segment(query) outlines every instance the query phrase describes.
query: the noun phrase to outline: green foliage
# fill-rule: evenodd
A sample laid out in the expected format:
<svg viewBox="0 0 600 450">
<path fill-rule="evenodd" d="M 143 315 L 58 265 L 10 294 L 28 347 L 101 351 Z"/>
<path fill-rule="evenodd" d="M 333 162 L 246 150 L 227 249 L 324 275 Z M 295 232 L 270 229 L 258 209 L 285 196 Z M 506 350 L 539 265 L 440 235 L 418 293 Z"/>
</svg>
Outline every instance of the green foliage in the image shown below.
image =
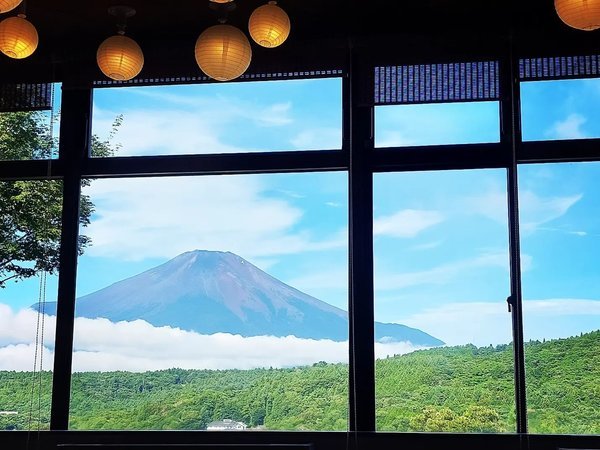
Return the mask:
<svg viewBox="0 0 600 450">
<path fill-rule="evenodd" d="M 31 277 L 42 271 L 53 273 L 58 269 L 60 244 L 62 201 L 62 180 L 46 180 L 44 181 L 8 181 L 0 182 L 0 288 L 5 287 L 8 280 L 17 280 Z M 17 112 L 0 114 L 0 160 L 10 160 L 47 159 L 52 157 L 52 149 L 56 147 L 56 141 L 51 132 L 52 123 L 46 123 L 44 114 L 40 112 Z M 111 156 L 120 148 L 111 142 L 123 119 L 120 115 L 114 122 L 112 131 L 107 140 L 103 141 L 96 136 L 92 137 L 92 155 L 97 156 Z M 88 196 L 82 194 L 80 206 L 80 226 L 87 226 L 94 209 Z M 79 250 L 81 254 L 90 243 L 89 237 L 82 235 L 79 239 Z"/>
<path fill-rule="evenodd" d="M 0 430 L 21 430 L 28 429 L 31 423 L 31 429 L 49 429 L 50 419 L 50 413 L 52 373 L 47 371 L 35 374 L 26 372 L 0 371 L 0 412 Z M 2 413 L 17 412 L 16 416 Z"/>
<path fill-rule="evenodd" d="M 526 368 L 528 379 L 527 391 L 529 427 L 532 432 L 545 433 L 600 434 L 600 330 L 572 338 L 541 342 L 533 341 L 526 344 Z"/>
<path fill-rule="evenodd" d="M 73 374 L 70 425 L 72 429 L 109 430 L 130 430 L 203 429 L 212 421 L 227 418 L 244 422 L 251 427 L 278 430 L 347 430 L 348 368 L 345 364 L 328 364 L 321 362 L 309 367 L 282 369 L 227 370 L 218 371 L 173 369 L 141 373 L 121 372 L 88 372 Z M 464 432 L 515 432 L 512 347 L 508 345 L 479 348 L 469 345 L 419 351 L 377 361 L 376 385 L 378 430 L 386 431 Z M 535 433 L 600 434 L 600 330 L 577 337 L 543 342 L 531 342 L 526 345 L 529 416 L 530 430 Z M 0 372 L 0 411 L 19 411 L 18 416 L 0 416 L 0 429 L 27 428 L 31 394 L 31 373 Z M 41 428 L 48 427 L 51 375 L 46 371 L 43 376 Z"/>
<path fill-rule="evenodd" d="M 428 406 L 424 408 L 422 412 L 416 415 L 410 419 L 410 428 L 417 431 L 430 432 L 502 432 L 506 431 L 501 422 L 500 415 L 494 410 L 488 407 L 473 405 L 468 405 L 464 413 L 460 414 L 447 407 L 440 407 Z"/>
<path fill-rule="evenodd" d="M 496 431 L 515 430 L 512 346 L 487 347 L 479 348 L 471 345 L 448 348 L 439 348 L 423 351 L 418 351 L 408 355 L 378 361 L 376 390 L 377 410 L 377 425 L 379 430 L 394 431 Z M 474 406 L 480 406 L 483 410 L 469 409 Z"/>
</svg>

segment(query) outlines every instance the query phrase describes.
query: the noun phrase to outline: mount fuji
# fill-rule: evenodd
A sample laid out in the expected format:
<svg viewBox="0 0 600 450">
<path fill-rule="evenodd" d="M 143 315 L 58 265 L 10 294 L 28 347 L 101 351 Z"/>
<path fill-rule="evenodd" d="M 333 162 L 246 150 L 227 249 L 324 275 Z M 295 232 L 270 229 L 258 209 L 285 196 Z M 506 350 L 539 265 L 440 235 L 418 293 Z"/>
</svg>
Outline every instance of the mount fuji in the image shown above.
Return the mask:
<svg viewBox="0 0 600 450">
<path fill-rule="evenodd" d="M 262 335 L 281 336 L 293 335 L 300 338 L 344 341 L 348 339 L 348 317 L 347 312 L 304 293 L 280 281 L 233 253 L 196 250 L 184 253 L 154 268 L 77 299 L 76 304 L 76 317 L 106 318 L 114 322 L 142 319 L 157 327 L 168 326 L 205 334 L 224 333 L 238 334 L 245 337 Z M 443 345 L 442 341 L 418 329 L 395 323 L 375 323 L 376 339 L 383 342 L 409 342 L 416 346 L 431 347 Z M 45 304 L 46 314 L 56 315 L 56 301 Z"/>
</svg>

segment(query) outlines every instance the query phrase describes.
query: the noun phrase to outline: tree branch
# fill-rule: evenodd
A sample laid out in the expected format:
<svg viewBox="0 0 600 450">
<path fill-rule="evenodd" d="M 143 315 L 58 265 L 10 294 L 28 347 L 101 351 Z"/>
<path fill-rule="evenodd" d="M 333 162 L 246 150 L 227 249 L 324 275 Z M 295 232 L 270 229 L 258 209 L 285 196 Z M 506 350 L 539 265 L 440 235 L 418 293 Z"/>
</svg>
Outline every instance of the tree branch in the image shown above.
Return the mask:
<svg viewBox="0 0 600 450">
<path fill-rule="evenodd" d="M 16 275 L 13 275 L 4 279 L 0 280 L 0 287 L 4 287 L 3 286 L 6 282 L 11 280 L 12 279 L 16 278 L 20 276 L 19 274 L 14 274 Z"/>
</svg>

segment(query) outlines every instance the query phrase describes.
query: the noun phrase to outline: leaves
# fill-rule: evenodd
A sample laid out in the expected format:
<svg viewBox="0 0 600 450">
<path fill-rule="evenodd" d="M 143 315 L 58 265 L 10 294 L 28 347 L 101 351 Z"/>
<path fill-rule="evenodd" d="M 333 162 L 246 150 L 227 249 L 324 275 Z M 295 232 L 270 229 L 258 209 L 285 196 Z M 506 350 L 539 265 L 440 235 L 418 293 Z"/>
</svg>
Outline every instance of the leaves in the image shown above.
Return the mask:
<svg viewBox="0 0 600 450">
<path fill-rule="evenodd" d="M 244 422 L 251 427 L 278 430 L 346 430 L 348 417 L 348 366 L 343 364 L 328 364 L 320 362 L 310 367 L 282 369 L 226 370 L 191 370 L 173 369 L 141 373 L 117 372 L 73 374 L 70 424 L 73 429 L 95 429 L 116 430 L 203 429 L 212 421 L 226 418 Z M 515 432 L 515 418 L 511 346 L 502 345 L 495 348 L 464 346 L 426 350 L 376 361 L 377 429 L 390 431 L 459 432 Z M 537 433 L 600 434 L 600 330 L 573 338 L 526 344 L 529 420 L 531 431 Z M 4 410 L 19 411 L 20 415 L 1 418 L 0 426 L 22 429 L 26 424 L 22 411 L 28 411 L 30 373 L 0 372 L 0 404 Z M 50 374 L 44 373 L 44 403 L 48 409 L 41 414 L 46 422 L 49 411 Z"/>
<path fill-rule="evenodd" d="M 0 288 L 6 287 L 7 282 L 31 277 L 42 271 L 54 273 L 58 270 L 59 264 L 63 184 L 61 180 L 45 180 L 43 181 L 8 181 L 0 182 Z M 0 160 L 22 160 L 51 158 L 53 149 L 57 143 L 51 132 L 51 124 L 45 124 L 43 113 L 37 112 L 0 113 Z M 123 120 L 122 116 L 117 116 L 108 139 L 101 142 L 96 135 L 92 137 L 92 155 L 97 156 L 113 156 L 119 147 L 111 142 Z M 82 195 L 80 201 L 80 225 L 84 227 L 89 225 L 94 206 L 88 196 Z M 79 238 L 79 251 L 81 255 L 92 239 L 82 234 Z M 87 180 L 82 184 L 89 185 Z"/>
</svg>

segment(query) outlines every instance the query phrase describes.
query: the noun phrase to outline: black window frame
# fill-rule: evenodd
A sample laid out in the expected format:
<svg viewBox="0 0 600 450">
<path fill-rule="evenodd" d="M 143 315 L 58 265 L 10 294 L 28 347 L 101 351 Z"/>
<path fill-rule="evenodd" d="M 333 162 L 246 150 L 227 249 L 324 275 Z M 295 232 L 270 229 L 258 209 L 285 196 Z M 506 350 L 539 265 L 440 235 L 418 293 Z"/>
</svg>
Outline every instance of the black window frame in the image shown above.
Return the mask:
<svg viewBox="0 0 600 450">
<path fill-rule="evenodd" d="M 77 241 L 79 226 L 79 202 L 82 178 L 100 178 L 316 172 L 323 171 L 347 171 L 349 184 L 349 375 L 349 431 L 368 445 L 374 439 L 391 447 L 395 438 L 385 433 L 377 433 L 381 438 L 375 438 L 375 386 L 373 244 L 373 177 L 374 173 L 436 170 L 505 169 L 507 174 L 511 290 L 508 300 L 512 313 L 514 352 L 517 437 L 527 436 L 527 411 L 522 308 L 518 191 L 518 168 L 521 164 L 563 162 L 600 161 L 600 139 L 523 142 L 521 133 L 520 94 L 519 54 L 511 47 L 495 55 L 499 63 L 500 85 L 500 143 L 374 148 L 374 68 L 386 63 L 369 54 L 368 48 L 349 49 L 347 67 L 329 76 L 342 77 L 343 138 L 341 150 L 324 150 L 280 152 L 90 158 L 90 147 L 94 83 L 63 79 L 59 155 L 57 160 L 0 161 L 0 180 L 63 179 L 63 225 L 61 239 L 61 252 L 51 418 L 51 431 L 68 430 L 77 267 Z M 414 438 L 413 442 L 425 442 L 431 446 L 461 445 L 470 449 L 482 444 L 489 445 L 490 440 L 476 435 L 471 438 L 458 434 Z M 539 440 L 538 445 L 592 446 L 598 437 L 559 438 L 555 436 L 549 441 Z M 511 436 L 494 435 L 493 449 L 525 444 Z M 292 442 L 296 439 L 319 440 L 311 434 L 291 432 L 280 434 L 279 441 Z M 160 80 L 155 84 L 175 84 L 179 81 Z M 140 432 L 136 435 L 152 443 L 152 438 Z M 346 434 L 327 433 L 344 439 Z M 273 434 L 265 433 L 262 437 L 272 439 Z M 185 440 L 185 434 L 180 434 L 178 439 Z M 227 443 L 227 432 L 221 438 Z"/>
</svg>

